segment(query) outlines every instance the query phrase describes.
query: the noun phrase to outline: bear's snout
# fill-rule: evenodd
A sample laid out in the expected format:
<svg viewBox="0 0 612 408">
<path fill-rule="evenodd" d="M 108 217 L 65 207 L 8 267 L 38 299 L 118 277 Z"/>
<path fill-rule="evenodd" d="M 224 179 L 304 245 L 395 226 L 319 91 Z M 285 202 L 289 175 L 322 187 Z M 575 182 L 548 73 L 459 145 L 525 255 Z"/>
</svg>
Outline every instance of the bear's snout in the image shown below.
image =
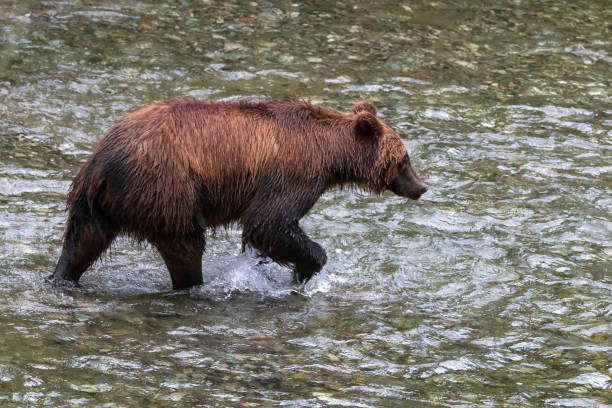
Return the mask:
<svg viewBox="0 0 612 408">
<path fill-rule="evenodd" d="M 422 184 L 421 185 L 416 187 L 417 188 L 409 189 L 406 194 L 401 194 L 399 195 L 405 196 L 409 198 L 414 200 L 418 200 L 422 194 L 424 194 L 428 189 L 426 185 Z"/>
<path fill-rule="evenodd" d="M 419 198 L 422 194 L 426 193 L 428 189 L 427 185 L 425 185 L 423 184 L 419 190 L 418 193 L 418 197 L 416 198 Z"/>
<path fill-rule="evenodd" d="M 407 155 L 397 164 L 397 175 L 389 184 L 388 188 L 393 192 L 398 195 L 415 200 L 419 199 L 421 195 L 427 192 L 428 188 L 421 180 L 419 176 L 410 163 L 408 156 Z"/>
</svg>

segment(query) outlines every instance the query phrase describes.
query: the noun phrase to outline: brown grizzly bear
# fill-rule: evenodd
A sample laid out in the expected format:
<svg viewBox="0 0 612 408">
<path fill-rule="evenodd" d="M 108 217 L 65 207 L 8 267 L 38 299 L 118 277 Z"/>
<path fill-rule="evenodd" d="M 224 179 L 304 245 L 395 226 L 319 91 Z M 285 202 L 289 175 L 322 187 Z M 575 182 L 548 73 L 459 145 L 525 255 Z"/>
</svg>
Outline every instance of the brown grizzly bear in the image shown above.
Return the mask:
<svg viewBox="0 0 612 408">
<path fill-rule="evenodd" d="M 203 102 L 188 97 L 145 106 L 123 117 L 107 131 L 73 181 L 68 197 L 68 217 L 62 252 L 52 278 L 53 283 L 76 285 L 82 274 L 108 247 L 118 234 L 127 234 L 139 240 L 147 240 L 159 250 L 168 268 L 175 290 L 202 283 L 202 255 L 205 246 L 204 233 L 206 229 L 236 223 L 243 227 L 243 246 L 249 244 L 280 264 L 293 265 L 296 281 L 306 281 L 323 267 L 326 261 L 326 251 L 299 228 L 299 221 L 327 189 L 342 185 L 360 186 L 380 195 L 387 188 L 399 195 L 416 199 L 427 190 L 410 163 L 407 151 L 399 136 L 376 117 L 376 108 L 370 102 L 358 102 L 349 114 L 312 105 L 303 101 L 288 101 L 257 103 Z"/>
</svg>

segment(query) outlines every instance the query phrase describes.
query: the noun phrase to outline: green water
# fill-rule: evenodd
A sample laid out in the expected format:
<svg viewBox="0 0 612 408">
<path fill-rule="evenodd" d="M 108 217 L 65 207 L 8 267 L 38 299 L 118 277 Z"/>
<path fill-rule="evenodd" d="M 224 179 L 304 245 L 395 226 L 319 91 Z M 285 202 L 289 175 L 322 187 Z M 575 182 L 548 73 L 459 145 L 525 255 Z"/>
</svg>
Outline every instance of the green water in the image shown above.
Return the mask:
<svg viewBox="0 0 612 408">
<path fill-rule="evenodd" d="M 519 1 L 307 2 L 223 2 L 184 0 L 162 3 L 127 0 L 0 1 L 0 407 L 161 407 L 348 406 L 353 407 L 612 406 L 612 23 L 610 1 L 536 2 Z M 373 99 L 385 121 L 401 134 L 430 190 L 416 203 L 389 194 L 375 198 L 362 191 L 336 191 L 325 194 L 301 224 L 328 251 L 329 261 L 322 273 L 301 289 L 291 283 L 291 271 L 240 253 L 240 231 L 233 229 L 208 238 L 203 286 L 187 292 L 173 292 L 161 257 L 149 247 L 118 239 L 111 254 L 84 275 L 80 291 L 53 290 L 44 283 L 58 258 L 65 219 L 64 205 L 69 184 L 97 139 L 118 118 L 141 105 L 179 95 L 190 95 L 204 99 L 255 100 L 300 97 L 348 112 L 357 99 Z"/>
</svg>

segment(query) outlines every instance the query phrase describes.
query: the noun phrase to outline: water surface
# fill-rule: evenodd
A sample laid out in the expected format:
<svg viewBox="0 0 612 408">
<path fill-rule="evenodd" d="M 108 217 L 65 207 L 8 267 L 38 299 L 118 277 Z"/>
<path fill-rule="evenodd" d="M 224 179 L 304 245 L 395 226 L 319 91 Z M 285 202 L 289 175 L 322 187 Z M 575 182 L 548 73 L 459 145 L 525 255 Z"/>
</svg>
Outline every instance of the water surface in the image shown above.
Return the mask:
<svg viewBox="0 0 612 408">
<path fill-rule="evenodd" d="M 0 7 L 0 405 L 9 407 L 326 406 L 550 406 L 591 407 L 612 406 L 612 203 L 611 10 L 607 1 L 543 2 L 500 1 L 338 2 L 222 2 L 182 0 L 164 3 L 135 1 L 6 1 Z M 359 99 L 374 100 L 384 120 L 402 136 L 430 190 L 419 202 L 349 190 L 327 192 L 302 222 L 302 227 L 328 250 L 329 263 L 306 287 L 293 286 L 289 270 L 240 253 L 240 230 L 232 229 L 208 236 L 203 287 L 174 293 L 160 256 L 150 248 L 119 239 L 110 254 L 84 275 L 80 291 L 51 290 L 43 280 L 52 272 L 60 250 L 68 186 L 97 139 L 116 119 L 143 104 L 187 94 L 204 99 L 257 100 L 299 97 L 346 111 Z"/>
</svg>

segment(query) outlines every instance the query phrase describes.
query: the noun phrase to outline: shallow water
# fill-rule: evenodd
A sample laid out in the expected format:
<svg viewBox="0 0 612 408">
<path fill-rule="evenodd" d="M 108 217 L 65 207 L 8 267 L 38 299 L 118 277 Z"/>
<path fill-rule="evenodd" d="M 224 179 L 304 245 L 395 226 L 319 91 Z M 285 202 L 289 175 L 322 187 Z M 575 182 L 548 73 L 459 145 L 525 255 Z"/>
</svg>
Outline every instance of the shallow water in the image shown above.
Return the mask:
<svg viewBox="0 0 612 408">
<path fill-rule="evenodd" d="M 612 204 L 611 9 L 608 1 L 549 2 L 541 5 L 518 1 L 372 3 L 318 2 L 313 3 L 176 1 L 162 5 L 138 1 L 3 1 L 0 7 L 0 406 L 305 406 L 564 406 L 579 407 L 612 406 Z M 83 276 L 81 290 L 53 290 L 44 283 L 58 258 L 65 219 L 64 205 L 70 181 L 103 131 L 122 115 L 139 106 L 178 95 L 234 100 L 273 99 L 299 96 L 347 112 L 356 99 L 375 100 L 385 121 L 400 133 L 431 190 L 416 203 L 388 194 L 377 198 L 360 191 L 332 191 L 322 197 L 301 226 L 328 250 L 329 264 L 304 287 L 293 286 L 289 270 L 240 253 L 240 231 L 232 229 L 208 237 L 203 287 L 174 293 L 160 257 L 150 248 L 119 239 L 109 255 Z"/>
</svg>

